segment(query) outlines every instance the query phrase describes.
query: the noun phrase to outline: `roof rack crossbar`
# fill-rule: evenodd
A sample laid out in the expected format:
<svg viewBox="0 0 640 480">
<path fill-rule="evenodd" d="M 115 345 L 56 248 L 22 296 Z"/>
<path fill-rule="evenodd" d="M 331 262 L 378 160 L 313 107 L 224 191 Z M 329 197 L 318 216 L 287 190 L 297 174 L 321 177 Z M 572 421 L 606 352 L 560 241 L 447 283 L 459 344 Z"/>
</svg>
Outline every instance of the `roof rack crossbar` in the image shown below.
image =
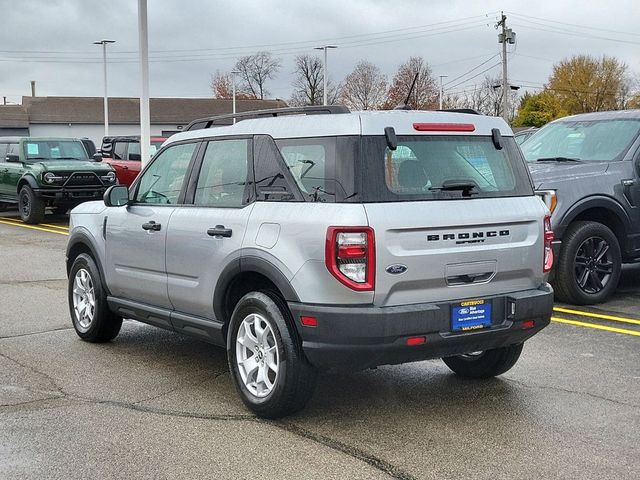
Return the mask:
<svg viewBox="0 0 640 480">
<path fill-rule="evenodd" d="M 314 106 L 290 107 L 241 112 L 234 114 L 225 114 L 208 117 L 195 120 L 188 124 L 184 131 L 203 129 L 210 128 L 217 122 L 224 120 L 234 120 L 239 121 L 249 119 L 265 117 L 275 117 L 279 116 L 301 114 L 305 115 L 328 114 L 340 114 L 351 113 L 347 107 L 340 105 L 328 105 L 326 106 Z"/>
</svg>

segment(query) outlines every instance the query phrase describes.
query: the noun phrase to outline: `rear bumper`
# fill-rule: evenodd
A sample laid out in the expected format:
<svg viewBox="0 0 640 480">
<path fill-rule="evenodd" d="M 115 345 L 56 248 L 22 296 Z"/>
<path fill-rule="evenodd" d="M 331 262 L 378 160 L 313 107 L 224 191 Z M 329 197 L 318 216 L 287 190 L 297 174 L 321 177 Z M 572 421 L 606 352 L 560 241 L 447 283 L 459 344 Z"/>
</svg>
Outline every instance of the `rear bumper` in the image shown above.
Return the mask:
<svg viewBox="0 0 640 480">
<path fill-rule="evenodd" d="M 493 318 L 492 325 L 485 329 L 466 332 L 450 332 L 451 308 L 456 302 L 420 304 L 393 307 L 351 306 L 338 307 L 290 302 L 289 305 L 302 340 L 304 353 L 313 365 L 324 370 L 359 370 L 385 364 L 396 364 L 455 355 L 501 347 L 524 342 L 550 323 L 553 304 L 553 291 L 550 285 L 545 284 L 538 288 L 484 299 L 492 302 Z M 406 339 L 412 336 L 425 336 L 426 341 L 423 345 L 407 346 Z M 302 326 L 300 316 L 312 316 L 317 318 L 317 327 Z M 534 327 L 525 329 L 522 323 L 526 320 L 534 320 Z"/>
</svg>

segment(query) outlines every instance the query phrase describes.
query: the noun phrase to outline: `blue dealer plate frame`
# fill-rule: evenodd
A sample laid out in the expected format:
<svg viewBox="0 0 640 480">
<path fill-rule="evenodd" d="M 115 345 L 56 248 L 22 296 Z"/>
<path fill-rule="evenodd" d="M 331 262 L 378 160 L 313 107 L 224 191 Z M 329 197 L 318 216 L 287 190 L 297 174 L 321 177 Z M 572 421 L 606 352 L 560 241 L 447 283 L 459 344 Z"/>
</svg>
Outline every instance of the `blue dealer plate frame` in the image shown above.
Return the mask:
<svg viewBox="0 0 640 480">
<path fill-rule="evenodd" d="M 471 300 L 462 302 L 451 307 L 451 330 L 455 332 L 475 330 L 482 329 L 490 326 L 492 322 L 492 305 L 490 301 L 480 300 Z"/>
</svg>

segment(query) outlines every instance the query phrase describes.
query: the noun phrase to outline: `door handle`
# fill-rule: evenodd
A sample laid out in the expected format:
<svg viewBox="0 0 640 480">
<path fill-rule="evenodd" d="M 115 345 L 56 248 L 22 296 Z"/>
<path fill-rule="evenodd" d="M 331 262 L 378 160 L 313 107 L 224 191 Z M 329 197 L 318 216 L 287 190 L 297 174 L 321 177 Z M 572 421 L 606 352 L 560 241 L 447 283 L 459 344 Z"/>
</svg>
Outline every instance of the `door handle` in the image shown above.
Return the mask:
<svg viewBox="0 0 640 480">
<path fill-rule="evenodd" d="M 2 171 L 4 173 L 6 173 L 10 170 L 8 168 L 4 168 Z"/>
<path fill-rule="evenodd" d="M 123 170 L 128 170 L 129 168 L 129 167 L 125 165 L 123 166 L 122 167 Z"/>
<path fill-rule="evenodd" d="M 224 237 L 228 238 L 232 236 L 232 229 L 228 229 L 226 228 L 222 225 L 217 225 L 213 228 L 209 228 L 206 233 L 210 236 L 217 237 L 217 238 Z"/>
<path fill-rule="evenodd" d="M 142 229 L 148 231 L 160 231 L 161 229 L 161 224 L 155 222 L 155 221 L 151 221 L 142 225 Z"/>
</svg>

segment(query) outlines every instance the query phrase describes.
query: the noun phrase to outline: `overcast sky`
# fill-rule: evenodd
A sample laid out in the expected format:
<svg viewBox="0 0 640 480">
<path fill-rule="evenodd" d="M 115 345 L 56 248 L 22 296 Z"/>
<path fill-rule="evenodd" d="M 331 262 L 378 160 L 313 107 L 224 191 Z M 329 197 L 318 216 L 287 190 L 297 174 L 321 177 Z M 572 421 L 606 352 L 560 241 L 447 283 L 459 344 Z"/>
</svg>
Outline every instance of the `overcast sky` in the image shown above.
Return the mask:
<svg viewBox="0 0 640 480">
<path fill-rule="evenodd" d="M 507 10 L 507 23 L 517 34 L 517 46 L 510 46 L 509 77 L 512 84 L 541 85 L 547 80 L 554 62 L 575 54 L 614 55 L 627 64 L 632 72 L 640 73 L 640 0 L 521 0 L 512 1 L 475 0 L 289 0 L 149 0 L 150 96 L 201 97 L 210 95 L 209 83 L 212 72 L 230 70 L 238 56 L 260 50 L 270 50 L 283 61 L 279 77 L 267 85 L 272 98 L 290 98 L 294 55 L 314 52 L 313 45 L 334 44 L 340 48 L 329 52 L 329 76 L 340 81 L 361 58 L 375 62 L 390 78 L 400 63 L 413 55 L 423 56 L 432 66 L 434 75 L 448 75 L 449 91 L 460 92 L 481 81 L 485 74 L 501 74 L 498 66 L 485 73 L 480 72 L 499 63 L 497 35 L 494 25 L 501 9 Z M 30 94 L 30 80 L 37 80 L 37 95 L 101 96 L 103 91 L 101 48 L 91 42 L 104 38 L 116 40 L 116 44 L 109 47 L 109 96 L 138 96 L 139 90 L 137 0 L 0 0 L 0 94 L 13 103 Z M 471 70 L 469 74 L 457 80 L 459 76 Z"/>
</svg>

